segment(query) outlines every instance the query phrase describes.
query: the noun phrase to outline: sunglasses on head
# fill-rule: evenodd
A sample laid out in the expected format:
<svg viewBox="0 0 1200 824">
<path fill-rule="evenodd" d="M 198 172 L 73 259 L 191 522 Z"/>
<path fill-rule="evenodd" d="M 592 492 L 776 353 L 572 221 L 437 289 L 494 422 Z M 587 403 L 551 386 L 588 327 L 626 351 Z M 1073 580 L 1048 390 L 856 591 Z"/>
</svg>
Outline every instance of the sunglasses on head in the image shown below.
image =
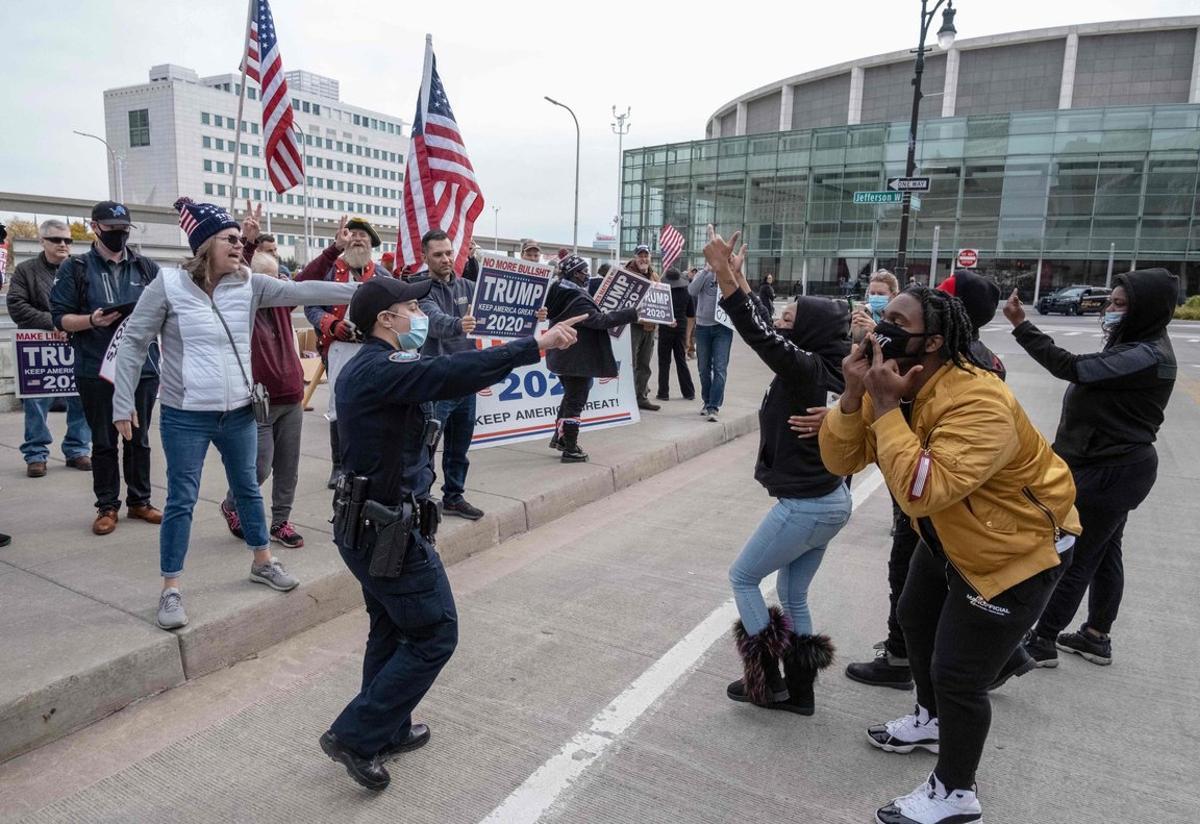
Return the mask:
<svg viewBox="0 0 1200 824">
<path fill-rule="evenodd" d="M 41 240 L 54 244 L 61 244 L 72 245 L 73 239 L 69 237 L 45 237 Z"/>
</svg>

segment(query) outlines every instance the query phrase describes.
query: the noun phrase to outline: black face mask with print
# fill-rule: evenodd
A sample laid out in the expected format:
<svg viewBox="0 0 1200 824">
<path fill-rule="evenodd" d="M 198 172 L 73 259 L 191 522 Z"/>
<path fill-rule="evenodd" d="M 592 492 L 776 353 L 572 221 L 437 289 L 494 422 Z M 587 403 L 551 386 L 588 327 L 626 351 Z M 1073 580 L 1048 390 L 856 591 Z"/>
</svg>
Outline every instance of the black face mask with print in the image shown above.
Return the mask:
<svg viewBox="0 0 1200 824">
<path fill-rule="evenodd" d="M 913 354 L 909 352 L 909 344 L 912 339 L 922 339 L 933 336 L 929 333 L 910 333 L 895 324 L 888 321 L 881 321 L 875 326 L 874 336 L 879 342 L 879 350 L 884 360 L 895 360 L 899 363 L 911 363 L 921 359 L 922 353 Z M 868 346 L 867 353 L 868 360 L 873 362 L 873 354 L 876 346 Z"/>
</svg>

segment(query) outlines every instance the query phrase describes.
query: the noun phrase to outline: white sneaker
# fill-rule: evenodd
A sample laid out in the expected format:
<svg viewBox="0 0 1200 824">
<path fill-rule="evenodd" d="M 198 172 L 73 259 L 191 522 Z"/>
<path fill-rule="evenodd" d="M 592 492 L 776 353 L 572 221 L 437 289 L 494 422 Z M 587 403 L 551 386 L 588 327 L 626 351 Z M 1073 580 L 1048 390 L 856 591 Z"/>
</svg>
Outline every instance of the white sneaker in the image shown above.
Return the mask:
<svg viewBox="0 0 1200 824">
<path fill-rule="evenodd" d="M 876 811 L 877 824 L 982 824 L 981 806 L 974 790 L 955 790 L 948 793 L 936 774 L 931 773 L 929 779 L 910 793 L 900 797 Z"/>
<path fill-rule="evenodd" d="M 885 751 L 906 754 L 920 748 L 936 754 L 939 750 L 939 727 L 937 718 L 930 718 L 928 711 L 920 705 L 916 705 L 913 713 L 880 725 L 870 726 L 867 731 L 868 740 L 872 745 Z"/>
</svg>

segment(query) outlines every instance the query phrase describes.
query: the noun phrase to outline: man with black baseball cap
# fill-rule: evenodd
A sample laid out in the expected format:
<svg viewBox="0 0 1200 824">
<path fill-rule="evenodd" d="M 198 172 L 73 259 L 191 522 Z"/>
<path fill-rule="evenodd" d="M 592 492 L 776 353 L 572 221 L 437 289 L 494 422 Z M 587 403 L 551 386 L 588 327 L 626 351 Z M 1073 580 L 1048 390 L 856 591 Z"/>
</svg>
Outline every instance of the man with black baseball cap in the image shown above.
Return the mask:
<svg viewBox="0 0 1200 824">
<path fill-rule="evenodd" d="M 120 503 L 121 465 L 125 468 L 127 516 L 159 525 L 163 513 L 151 504 L 149 432 L 158 385 L 158 344 L 151 344 L 135 393 L 136 426 L 131 440 L 123 441 L 123 460 L 118 460 L 118 437 L 113 421 L 113 384 L 100 376 L 100 366 L 122 320 L 129 315 L 145 288 L 159 275 L 158 264 L 126 247 L 133 222 L 125 204 L 105 200 L 93 206 L 90 228 L 96 239 L 88 253 L 70 257 L 60 265 L 50 296 L 50 315 L 55 328 L 71 333 L 77 388 L 93 436 L 92 463 L 97 515 L 91 530 L 98 535 L 110 534 L 117 526 Z"/>
<path fill-rule="evenodd" d="M 367 339 L 362 348 L 342 369 L 335 388 L 342 469 L 334 504 L 334 540 L 347 566 L 361 584 L 371 623 L 365 654 L 362 688 L 320 739 L 320 747 L 362 786 L 379 791 L 391 780 L 382 762 L 428 743 L 429 727 L 412 723 L 412 713 L 454 651 L 458 634 L 454 599 L 440 558 L 434 548 L 439 512 L 430 497 L 439 427 L 431 412 L 431 402 L 471 394 L 503 380 L 515 367 L 538 362 L 540 350 L 566 348 L 576 341 L 575 325 L 583 316 L 566 320 L 548 331 L 499 346 L 425 358 L 420 353 L 429 325 L 419 305 L 433 284 L 429 279 L 409 283 L 379 276 L 358 288 L 349 306 L 349 319 Z"/>
</svg>

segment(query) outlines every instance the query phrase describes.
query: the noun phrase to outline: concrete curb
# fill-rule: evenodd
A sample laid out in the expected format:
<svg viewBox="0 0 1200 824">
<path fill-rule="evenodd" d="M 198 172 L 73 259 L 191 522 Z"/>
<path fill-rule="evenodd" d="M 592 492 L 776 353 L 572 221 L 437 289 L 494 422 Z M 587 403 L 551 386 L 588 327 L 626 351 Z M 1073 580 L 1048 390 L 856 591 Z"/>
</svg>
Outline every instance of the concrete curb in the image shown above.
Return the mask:
<svg viewBox="0 0 1200 824">
<path fill-rule="evenodd" d="M 235 663 L 361 605 L 360 587 L 335 556 L 323 561 L 323 570 L 305 573 L 301 588 L 280 597 L 243 597 L 226 604 L 219 612 L 208 611 L 179 633 L 164 634 L 115 603 L 89 601 L 94 609 L 143 633 L 138 642 L 120 649 L 115 656 L 59 675 L 45 684 L 31 684 L 18 697 L 0 696 L 0 763 L 64 736 L 134 702 Z M 552 454 L 530 448 L 511 450 L 505 458 L 517 472 L 556 472 L 553 489 L 537 491 L 524 498 L 514 497 L 510 473 L 494 473 L 469 490 L 488 513 L 476 523 L 450 518 L 439 537 L 439 550 L 447 566 L 496 546 L 511 537 L 543 525 L 757 429 L 757 411 L 730 413 L 728 419 L 673 439 L 646 438 L 635 451 L 598 456 L 590 463 L 572 465 L 550 464 Z M 90 636 L 93 649 L 108 649 L 108 635 L 98 631 Z M 11 576 L 15 587 L 20 570 L 0 576 L 1 585 Z"/>
</svg>

